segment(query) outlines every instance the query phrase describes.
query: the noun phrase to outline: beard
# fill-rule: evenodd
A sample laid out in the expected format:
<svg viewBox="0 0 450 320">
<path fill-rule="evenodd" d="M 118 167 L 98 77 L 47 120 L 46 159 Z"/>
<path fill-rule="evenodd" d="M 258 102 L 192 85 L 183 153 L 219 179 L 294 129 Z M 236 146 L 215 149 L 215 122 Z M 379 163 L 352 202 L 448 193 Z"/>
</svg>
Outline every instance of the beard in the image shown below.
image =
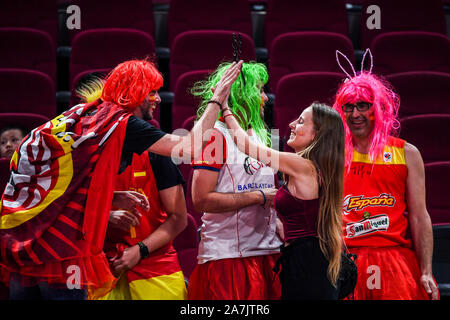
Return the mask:
<svg viewBox="0 0 450 320">
<path fill-rule="evenodd" d="M 153 119 L 153 115 L 151 109 L 150 104 L 146 106 L 145 105 L 142 109 L 141 107 L 142 116 L 143 120 L 148 121 Z"/>
<path fill-rule="evenodd" d="M 153 117 L 150 111 L 149 110 L 151 109 L 148 109 L 147 112 L 146 111 L 143 115 L 143 120 L 147 120 L 146 121 L 154 119 L 153 118 Z"/>
</svg>

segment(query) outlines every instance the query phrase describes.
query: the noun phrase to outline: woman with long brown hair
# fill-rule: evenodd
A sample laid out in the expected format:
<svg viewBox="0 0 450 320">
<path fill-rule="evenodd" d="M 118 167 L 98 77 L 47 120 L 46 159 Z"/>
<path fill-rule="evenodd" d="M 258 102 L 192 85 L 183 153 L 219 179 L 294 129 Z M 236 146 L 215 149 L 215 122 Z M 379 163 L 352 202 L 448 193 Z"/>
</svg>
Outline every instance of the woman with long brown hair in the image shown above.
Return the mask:
<svg viewBox="0 0 450 320">
<path fill-rule="evenodd" d="M 298 119 L 290 123 L 291 134 L 287 143 L 296 153 L 280 152 L 271 148 L 254 144 L 237 122 L 231 109 L 224 105 L 222 113 L 239 150 L 284 173 L 287 181 L 278 191 L 274 200 L 274 206 L 283 223 L 284 239 L 280 261 L 282 268 L 280 275 L 282 287 L 282 299 L 338 299 L 338 281 L 341 262 L 342 243 L 342 205 L 345 137 L 343 124 L 338 112 L 324 104 L 314 103 L 302 112 Z"/>
</svg>

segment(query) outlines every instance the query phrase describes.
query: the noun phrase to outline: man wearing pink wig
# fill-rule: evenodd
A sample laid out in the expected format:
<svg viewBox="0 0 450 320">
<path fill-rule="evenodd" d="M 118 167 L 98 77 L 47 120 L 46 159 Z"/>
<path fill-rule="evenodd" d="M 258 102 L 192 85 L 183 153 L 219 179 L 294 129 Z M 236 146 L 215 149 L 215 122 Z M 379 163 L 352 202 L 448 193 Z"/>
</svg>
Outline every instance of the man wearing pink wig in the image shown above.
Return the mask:
<svg viewBox="0 0 450 320">
<path fill-rule="evenodd" d="M 414 146 L 401 139 L 394 137 L 399 128 L 397 117 L 400 99 L 392 90 L 389 84 L 369 71 L 365 71 L 361 69 L 361 73 L 351 76 L 347 73 L 348 78 L 338 89 L 334 106 L 343 119 L 346 135 L 346 168 L 344 182 L 344 197 L 343 218 L 344 240 L 350 252 L 357 254 L 358 279 L 353 298 L 360 300 L 378 300 L 385 299 L 394 300 L 439 299 L 439 292 L 432 274 L 433 237 L 431 220 L 426 208 L 424 164 L 419 150 Z M 411 240 L 406 235 L 408 226 L 410 228 Z"/>
</svg>

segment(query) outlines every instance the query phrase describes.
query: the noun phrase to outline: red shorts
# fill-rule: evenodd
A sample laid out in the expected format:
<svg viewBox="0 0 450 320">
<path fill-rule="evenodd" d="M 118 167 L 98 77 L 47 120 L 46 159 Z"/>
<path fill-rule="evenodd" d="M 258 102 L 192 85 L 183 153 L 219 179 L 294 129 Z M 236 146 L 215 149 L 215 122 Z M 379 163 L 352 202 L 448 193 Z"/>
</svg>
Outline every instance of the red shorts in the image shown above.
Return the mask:
<svg viewBox="0 0 450 320">
<path fill-rule="evenodd" d="M 402 247 L 385 247 L 381 248 L 369 247 L 350 247 L 349 251 L 357 255 L 356 263 L 358 267 L 358 279 L 354 294 L 354 300 L 428 300 L 430 299 L 420 282 L 421 273 L 415 253 L 410 249 Z"/>
<path fill-rule="evenodd" d="M 188 291 L 188 299 L 195 300 L 273 300 L 281 298 L 281 286 L 278 278 L 272 270 L 280 254 L 269 255 L 240 258 L 223 259 L 209 262 L 197 265 L 190 277 Z"/>
</svg>

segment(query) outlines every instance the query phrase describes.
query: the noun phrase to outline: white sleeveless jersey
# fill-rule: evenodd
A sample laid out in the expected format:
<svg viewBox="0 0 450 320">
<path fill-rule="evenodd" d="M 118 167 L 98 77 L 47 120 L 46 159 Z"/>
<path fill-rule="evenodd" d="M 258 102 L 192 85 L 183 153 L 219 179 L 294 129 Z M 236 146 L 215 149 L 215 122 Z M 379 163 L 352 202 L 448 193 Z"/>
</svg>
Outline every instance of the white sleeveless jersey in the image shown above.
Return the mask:
<svg viewBox="0 0 450 320">
<path fill-rule="evenodd" d="M 231 212 L 217 213 L 204 213 L 202 217 L 201 236 L 199 247 L 198 260 L 199 264 L 214 260 L 265 255 L 277 253 L 282 242 L 276 232 L 276 213 L 274 209 L 264 208 L 260 205 L 254 205 Z M 227 129 L 226 124 L 219 121 L 214 126 L 223 135 L 226 148 L 226 162 L 220 166 L 220 171 L 215 191 L 223 193 L 236 193 L 247 192 L 267 188 L 274 188 L 274 173 L 273 169 L 239 151 Z M 254 135 L 249 138 L 256 142 L 261 143 L 261 139 Z"/>
</svg>

